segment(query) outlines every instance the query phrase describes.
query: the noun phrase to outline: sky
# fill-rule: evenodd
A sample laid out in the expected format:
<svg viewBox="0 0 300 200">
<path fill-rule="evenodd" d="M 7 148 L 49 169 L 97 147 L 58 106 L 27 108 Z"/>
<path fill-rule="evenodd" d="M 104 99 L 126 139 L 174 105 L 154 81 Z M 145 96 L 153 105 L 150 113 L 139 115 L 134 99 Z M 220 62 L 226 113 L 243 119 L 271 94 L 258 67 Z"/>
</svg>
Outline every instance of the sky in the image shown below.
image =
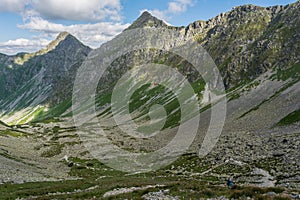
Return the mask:
<svg viewBox="0 0 300 200">
<path fill-rule="evenodd" d="M 34 52 L 45 47 L 50 42 L 55 39 L 58 34 L 63 31 L 67 31 L 76 37 L 85 44 L 93 48 L 97 48 L 103 43 L 110 40 L 130 25 L 133 21 L 137 19 L 142 12 L 147 10 L 153 15 L 163 20 L 172 25 L 179 26 L 185 26 L 197 20 L 207 20 L 223 12 L 229 11 L 235 6 L 247 4 L 252 4 L 261 6 L 284 5 L 295 2 L 297 0 L 0 0 L 0 53 L 11 55 L 21 52 Z"/>
</svg>

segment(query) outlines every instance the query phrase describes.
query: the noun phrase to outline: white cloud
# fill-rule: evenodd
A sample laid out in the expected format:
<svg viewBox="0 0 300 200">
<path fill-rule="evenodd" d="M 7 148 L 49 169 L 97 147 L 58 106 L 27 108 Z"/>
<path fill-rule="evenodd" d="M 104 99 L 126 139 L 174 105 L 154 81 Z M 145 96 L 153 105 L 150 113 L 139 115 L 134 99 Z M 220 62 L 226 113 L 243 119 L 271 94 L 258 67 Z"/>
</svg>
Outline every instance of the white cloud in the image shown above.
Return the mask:
<svg viewBox="0 0 300 200">
<path fill-rule="evenodd" d="M 102 22 L 91 24 L 84 24 L 66 25 L 55 23 L 50 22 L 39 17 L 33 17 L 30 22 L 23 25 L 18 25 L 19 28 L 26 29 L 43 33 L 49 36 L 53 36 L 63 31 L 67 31 L 76 37 L 80 40 L 85 44 L 95 48 L 100 46 L 100 44 L 109 40 L 110 40 L 130 25 L 131 24 L 125 24 L 109 22 Z"/>
<path fill-rule="evenodd" d="M 79 21 L 93 21 L 104 20 L 109 18 L 111 20 L 118 21 L 121 19 L 120 12 L 122 8 L 121 5 L 120 0 L 61 0 L 32 0 L 32 5 L 33 9 L 37 11 L 41 16 L 50 19 L 59 19 Z"/>
<path fill-rule="evenodd" d="M 0 52 L 8 54 L 14 54 L 18 52 L 33 52 L 43 48 L 62 31 L 67 31 L 76 37 L 85 44 L 91 47 L 95 48 L 100 46 L 100 44 L 110 40 L 130 25 L 120 23 L 122 16 L 120 15 L 122 8 L 120 0 L 63 0 L 65 1 L 57 0 L 0 0 L 0 11 L 6 11 L 18 13 L 23 17 L 24 24 L 18 25 L 18 28 L 25 29 L 31 31 L 37 39 L 26 39 L 22 38 L 0 43 Z M 66 20 L 72 25 L 67 25 L 59 23 L 54 23 L 54 19 Z M 82 24 L 78 24 L 73 21 L 87 21 L 93 23 Z"/>
<path fill-rule="evenodd" d="M 20 12 L 24 10 L 27 3 L 28 5 L 29 1 L 30 0 L 0 0 L 0 10 L 1 12 L 5 11 L 12 12 Z"/>
<path fill-rule="evenodd" d="M 101 44 L 110 40 L 127 28 L 131 24 L 126 24 L 107 22 L 102 22 L 91 24 L 82 24 L 68 25 L 70 26 L 50 22 L 39 17 L 33 17 L 30 22 L 22 25 L 18 25 L 19 28 L 26 29 L 33 31 L 40 35 L 32 39 L 26 39 L 22 38 L 5 42 L 0 43 L 0 52 L 11 55 L 20 52 L 34 52 L 43 48 L 47 46 L 50 41 L 48 38 L 54 39 L 60 32 L 67 31 L 73 35 L 86 45 L 87 45 L 93 48 L 98 48 Z"/>
<path fill-rule="evenodd" d="M 105 20 L 120 21 L 123 17 L 120 15 L 122 8 L 120 0 L 57 0 L 0 0 L 0 12 L 6 11 L 11 12 L 26 14 L 28 10 L 33 11 L 40 16 L 49 19 L 57 19 L 79 21 L 101 21 Z"/>
<path fill-rule="evenodd" d="M 10 41 L 0 43 L 0 52 L 3 53 L 8 54 L 10 55 L 15 54 L 18 52 L 30 52 L 35 51 L 38 49 L 40 49 L 46 46 L 50 41 L 46 39 L 36 39 L 28 40 L 30 39 L 18 38 L 20 39 L 12 40 L 8 40 Z"/>
<path fill-rule="evenodd" d="M 191 6 L 193 6 L 193 0 L 173 0 L 168 3 L 168 8 L 165 10 L 156 10 L 158 9 L 150 10 L 146 10 L 149 11 L 152 15 L 156 16 L 156 17 L 164 20 L 167 21 L 171 18 L 171 15 L 175 15 L 186 12 L 188 7 Z"/>
</svg>

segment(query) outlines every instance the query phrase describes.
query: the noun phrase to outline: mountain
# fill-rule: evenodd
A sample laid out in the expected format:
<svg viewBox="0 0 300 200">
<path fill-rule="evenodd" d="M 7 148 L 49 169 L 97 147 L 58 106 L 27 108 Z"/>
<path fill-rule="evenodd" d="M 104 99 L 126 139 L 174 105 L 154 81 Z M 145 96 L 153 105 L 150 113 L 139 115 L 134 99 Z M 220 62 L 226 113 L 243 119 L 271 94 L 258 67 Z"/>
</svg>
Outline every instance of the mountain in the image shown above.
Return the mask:
<svg viewBox="0 0 300 200">
<path fill-rule="evenodd" d="M 297 41 L 299 37 L 299 16 L 295 14 L 299 8 L 299 2 L 287 6 L 261 7 L 250 5 L 240 6 L 207 21 L 196 21 L 185 27 L 173 27 L 154 17 L 146 10 L 127 30 L 132 30 L 136 28 L 165 28 L 174 30 L 186 38 L 192 38 L 205 48 L 212 57 L 220 70 L 226 89 L 230 89 L 242 84 L 250 82 L 269 70 L 286 70 L 293 66 L 299 59 L 298 51 L 300 47 Z M 59 104 L 67 110 L 71 105 L 72 86 L 77 68 L 81 65 L 91 50 L 81 44 L 77 39 L 67 33 L 61 33 L 46 49 L 30 54 L 22 53 L 15 56 L 0 55 L 0 84 L 2 120 L 10 124 L 31 121 L 33 115 L 41 114 L 47 118 L 43 110 L 50 110 L 45 105 L 51 108 Z M 108 91 L 116 81 L 122 75 L 121 71 L 130 68 L 127 64 L 137 65 L 141 60 L 135 58 L 135 64 L 128 60 L 122 63 L 121 59 L 117 62 L 122 69 L 116 68 L 108 75 L 100 80 L 100 87 Z M 162 63 L 176 65 L 183 60 L 173 57 L 166 61 L 163 53 L 148 51 L 143 51 L 147 56 L 147 62 L 158 60 Z M 21 102 L 11 102 L 26 93 L 22 90 L 30 89 L 33 83 L 40 88 L 31 90 L 34 94 L 26 94 L 26 100 Z M 24 120 L 7 117 L 11 112 L 17 112 L 19 116 L 25 116 L 31 112 L 30 117 Z M 28 107 L 36 108 L 19 114 L 18 111 Z M 197 75 L 189 72 L 190 79 L 198 80 Z M 65 112 L 60 111 L 50 115 L 56 117 Z M 129 57 L 135 57 L 133 52 Z M 39 81 L 43 82 L 42 87 Z"/>
<path fill-rule="evenodd" d="M 214 18 L 208 21 L 197 21 L 189 25 L 186 29 L 186 34 L 196 39 L 210 54 L 214 59 L 223 74 L 226 87 L 228 88 L 233 86 L 244 80 L 251 80 L 261 74 L 272 68 L 277 68 L 286 69 L 291 66 L 297 61 L 299 61 L 299 57 L 296 52 L 299 51 L 299 35 L 300 17 L 296 14 L 300 5 L 299 1 L 295 3 L 285 6 L 278 6 L 265 8 L 252 5 L 239 6 L 229 12 L 221 14 Z"/>
<path fill-rule="evenodd" d="M 138 28 L 153 27 L 157 28 L 158 27 L 167 27 L 168 25 L 163 21 L 153 16 L 147 11 L 146 11 L 142 13 L 140 17 L 129 26 L 126 30 L 128 30 Z"/>
<path fill-rule="evenodd" d="M 300 1 L 284 6 L 262 7 L 251 5 L 238 6 L 207 21 L 196 21 L 185 27 L 173 27 L 145 12 L 127 29 L 110 41 L 93 50 L 85 46 L 70 34 L 63 33 L 45 49 L 32 54 L 21 53 L 14 56 L 0 55 L 0 101 L 1 115 L 0 120 L 10 125 L 11 132 L 25 131 L 26 137 L 0 140 L 6 150 L 12 152 L 8 159 L 26 158 L 31 165 L 25 163 L 34 180 L 21 170 L 17 174 L 26 181 L 39 181 L 44 177 L 51 181 L 78 177 L 88 178 L 92 182 L 82 190 L 84 194 L 86 188 L 97 188 L 103 185 L 103 180 L 109 182 L 113 189 L 125 185 L 133 186 L 126 178 L 131 177 L 146 180 L 145 185 L 153 176 L 155 184 L 161 183 L 174 192 L 183 191 L 197 194 L 197 198 L 203 194 L 197 193 L 200 185 L 224 185 L 227 177 L 233 174 L 238 185 L 243 185 L 231 196 L 243 194 L 242 187 L 249 185 L 272 188 L 276 186 L 294 189 L 300 187 L 299 175 L 300 165 L 299 161 L 300 85 L 300 14 Z M 187 152 L 176 161 L 156 172 L 144 174 L 146 178 L 130 173 L 125 175 L 119 171 L 108 168 L 94 159 L 95 155 L 113 157 L 105 147 L 110 143 L 131 153 L 141 152 L 146 153 L 164 149 L 175 136 L 181 124 L 200 112 L 192 108 L 186 112 L 181 110 L 180 99 L 185 105 L 195 99 L 199 102 L 201 118 L 195 139 Z M 185 50 L 192 53 L 200 45 L 211 55 L 221 74 L 226 92 L 213 96 L 213 83 L 206 83 L 191 63 L 175 52 L 190 41 L 194 41 L 198 45 Z M 217 117 L 217 122 L 223 120 L 213 111 L 226 96 L 226 120 L 221 134 L 209 141 L 216 143 L 208 154 L 199 159 L 198 154 L 208 130 L 218 129 L 218 124 L 211 124 L 212 116 Z M 182 81 L 171 70 L 161 71 L 163 65 L 171 66 L 175 71 L 180 72 L 190 85 L 195 95 L 190 98 L 184 95 L 179 98 L 175 94 L 188 91 L 181 85 Z M 149 48 L 140 44 L 142 35 L 145 42 L 161 43 L 161 48 Z M 163 34 L 155 35 L 151 30 L 171 30 L 175 34 L 163 38 Z M 126 172 L 135 172 L 135 168 L 126 166 L 117 159 L 114 166 L 118 169 L 124 166 Z M 260 199 L 266 190 L 254 188 L 255 194 L 246 194 Z M 128 116 L 134 121 L 137 131 L 127 132 L 131 128 Z M 172 149 L 167 156 L 158 160 L 165 162 L 177 151 Z M 24 155 L 17 150 L 19 145 L 34 156 Z M 176 83 L 175 91 L 161 84 Z M 112 185 L 115 177 L 118 183 L 121 176 L 125 179 L 118 185 Z M 14 181 L 18 182 L 14 172 L 9 172 Z M 99 126 L 104 130 L 101 134 L 94 128 Z M 113 59 L 106 68 L 100 65 Z M 157 64 L 157 69 L 149 67 L 148 63 Z M 88 85 L 73 91 L 73 86 Z M 81 93 L 89 96 L 79 95 L 72 99 L 72 94 Z M 135 160 L 129 159 L 130 163 L 143 165 Z M 112 102 L 114 97 L 118 97 L 119 102 Z M 74 77 L 82 74 L 82 78 L 78 80 Z M 182 114 L 186 114 L 186 118 L 181 122 Z M 133 30 L 145 28 L 145 32 Z M 191 139 L 185 135 L 183 141 Z M 192 126 L 185 133 L 190 134 Z M 180 178 L 182 185 L 176 185 Z M 157 128 L 162 131 L 156 135 Z M 95 99 L 95 105 L 90 102 Z M 99 81 L 96 86 L 94 80 Z M 97 93 L 90 95 L 90 91 Z M 83 182 L 76 182 L 76 186 Z M 98 151 L 93 153 L 95 147 Z"/>
<path fill-rule="evenodd" d="M 72 92 L 72 83 L 75 77 L 77 68 L 81 65 L 91 50 L 91 49 L 80 42 L 73 36 L 68 33 L 63 32 L 44 49 L 34 53 L 24 53 L 11 56 L 2 55 L 0 62 L 0 78 L 1 82 L 0 86 L 1 96 L 1 102 L 0 109 L 3 117 L 2 120 L 10 124 L 17 123 L 23 123 L 34 118 L 34 115 L 46 108 L 46 105 L 52 106 L 58 104 L 67 99 L 70 99 Z M 11 113 L 18 113 L 19 118 L 14 118 L 6 117 Z"/>
<path fill-rule="evenodd" d="M 229 102 L 229 108 L 228 113 L 233 117 L 232 121 L 239 120 L 244 126 L 232 123 L 235 128 L 242 129 L 269 129 L 294 112 L 298 113 L 299 107 L 297 89 L 300 75 L 298 54 L 300 34 L 300 18 L 297 14 L 300 6 L 300 1 L 285 6 L 261 7 L 250 5 L 240 6 L 207 21 L 197 21 L 185 27 L 167 27 L 178 33 L 178 38 L 162 40 L 164 47 L 173 45 L 178 41 L 191 39 L 196 41 L 207 50 L 214 60 L 222 75 L 229 100 L 236 103 Z M 140 49 L 126 54 L 114 61 L 100 80 L 98 88 L 100 102 L 98 107 L 107 109 L 101 114 L 110 112 L 105 105 L 110 101 L 103 101 L 100 96 L 111 96 L 111 91 L 122 76 L 134 66 L 138 66 L 148 63 L 164 64 L 175 67 L 192 83 L 200 101 L 203 100 L 203 91 L 206 86 L 203 80 L 191 65 L 183 59 L 164 50 L 148 49 Z M 117 37 L 93 52 L 92 56 L 85 61 L 86 65 L 96 66 L 105 49 L 120 49 Z M 154 22 L 156 28 L 163 28 L 167 25 L 145 12 L 135 21 L 129 30 L 137 26 L 152 28 L 148 22 Z M 150 87 L 138 97 L 161 89 Z M 137 114 L 132 109 L 133 116 L 143 117 L 138 114 L 140 108 L 136 107 Z M 168 113 L 179 113 L 175 105 Z M 176 124 L 178 119 L 169 119 L 172 126 Z M 285 100 L 284 93 L 289 93 L 291 98 Z M 285 105 L 281 110 L 275 102 Z M 143 106 L 148 110 L 153 102 Z M 125 37 L 127 29 L 118 38 Z M 130 36 L 126 42 L 131 41 Z M 203 104 L 199 106 L 205 107 L 207 105 Z M 140 101 L 137 105 L 144 103 Z"/>
</svg>

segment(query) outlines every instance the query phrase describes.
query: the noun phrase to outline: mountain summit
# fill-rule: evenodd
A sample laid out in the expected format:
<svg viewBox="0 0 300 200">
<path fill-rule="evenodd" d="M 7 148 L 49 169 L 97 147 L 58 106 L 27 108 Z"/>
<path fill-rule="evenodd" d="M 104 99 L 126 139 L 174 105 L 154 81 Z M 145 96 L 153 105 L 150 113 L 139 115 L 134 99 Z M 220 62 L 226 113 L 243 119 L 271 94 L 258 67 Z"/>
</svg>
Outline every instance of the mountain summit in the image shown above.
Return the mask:
<svg viewBox="0 0 300 200">
<path fill-rule="evenodd" d="M 64 100 L 72 94 L 72 86 L 77 70 L 86 58 L 91 49 L 83 44 L 73 36 L 67 32 L 63 32 L 45 48 L 34 53 L 18 54 L 14 56 L 8 56 L 6 55 L 0 56 L 0 93 L 1 99 L 0 112 L 8 114 L 13 111 L 19 111 L 27 108 L 31 108 L 45 104 L 57 104 Z M 24 122 L 28 121 L 22 117 L 20 118 L 7 118 L 3 121 L 7 123 Z M 9 99 L 15 99 L 14 103 Z M 29 113 L 24 112 L 26 116 Z"/>
<path fill-rule="evenodd" d="M 164 21 L 157 18 L 152 15 L 147 11 L 144 11 L 136 21 L 134 21 L 132 25 L 126 29 L 126 30 L 138 28 L 151 27 L 156 27 L 154 28 L 161 27 L 166 27 L 168 26 Z"/>
<path fill-rule="evenodd" d="M 46 50 L 51 51 L 49 50 L 53 50 L 58 44 L 59 46 L 59 43 L 67 39 L 67 37 L 71 37 L 74 38 L 70 33 L 66 32 L 61 32 L 56 38 L 56 39 L 51 42 L 47 45 Z"/>
</svg>

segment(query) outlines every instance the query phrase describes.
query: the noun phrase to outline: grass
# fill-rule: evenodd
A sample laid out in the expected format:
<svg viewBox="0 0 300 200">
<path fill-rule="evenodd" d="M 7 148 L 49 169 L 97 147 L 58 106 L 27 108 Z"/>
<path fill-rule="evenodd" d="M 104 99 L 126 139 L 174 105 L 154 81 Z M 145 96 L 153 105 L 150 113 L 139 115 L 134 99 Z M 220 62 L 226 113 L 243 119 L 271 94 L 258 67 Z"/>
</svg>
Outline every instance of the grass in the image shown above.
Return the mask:
<svg viewBox="0 0 300 200">
<path fill-rule="evenodd" d="M 57 105 L 50 108 L 49 109 L 48 111 L 44 111 L 44 109 L 37 113 L 32 121 L 33 123 L 40 122 L 54 122 L 58 120 L 57 117 L 58 117 L 65 113 L 72 105 L 72 100 L 73 99 L 69 98 L 67 99 L 61 103 Z"/>
<path fill-rule="evenodd" d="M 251 198 L 258 199 L 270 199 L 270 198 L 270 197 L 263 195 L 266 194 L 269 192 L 275 192 L 276 194 L 281 193 L 286 190 L 282 188 L 278 188 L 270 187 L 272 188 L 268 188 L 250 187 L 252 186 L 246 187 L 238 187 L 238 186 L 230 193 L 229 197 L 232 199 L 241 199 L 249 197 Z M 276 196 L 276 198 L 281 198 L 277 196 Z M 271 198 L 271 199 L 275 199 L 273 198 Z"/>
<path fill-rule="evenodd" d="M 96 177 L 105 176 L 123 176 L 124 174 L 125 173 L 110 168 L 99 161 L 97 159 L 87 160 L 82 159 L 78 158 L 69 158 L 69 162 L 70 161 L 68 164 L 70 167 L 70 162 L 71 164 L 70 175 L 73 176 L 84 178 Z"/>
<path fill-rule="evenodd" d="M 275 176 L 277 174 L 272 174 L 271 172 L 274 167 L 279 168 L 279 167 L 283 167 L 285 165 L 284 161 L 280 158 L 269 157 L 258 161 L 255 161 L 253 164 L 258 168 L 263 169 L 269 172 L 270 174 Z M 286 170 L 281 170 L 284 171 Z"/>
<path fill-rule="evenodd" d="M 280 120 L 277 124 L 279 126 L 284 126 L 288 125 L 293 124 L 300 121 L 300 109 L 298 110 L 297 110 L 289 114 L 285 117 Z"/>
<path fill-rule="evenodd" d="M 44 157 L 48 157 L 46 158 L 53 157 L 60 154 L 61 153 L 64 146 L 65 145 L 59 144 L 53 144 L 55 145 L 51 145 L 51 147 L 43 152 L 42 152 L 41 156 Z"/>
<path fill-rule="evenodd" d="M 170 169 L 183 169 L 187 171 L 201 172 L 207 170 L 211 164 L 208 163 L 201 165 L 205 161 L 200 159 L 194 154 L 185 154 L 176 161 L 164 169 L 154 172 L 139 174 L 128 174 L 112 169 L 95 159 L 82 159 L 73 157 L 69 158 L 69 162 L 64 161 L 70 168 L 70 176 L 81 178 L 76 180 L 69 180 L 54 182 L 45 182 L 14 184 L 6 184 L 0 185 L 0 189 L 1 199 L 32 198 L 34 195 L 36 199 L 102 199 L 105 192 L 120 188 L 141 187 L 151 185 L 162 185 L 154 188 L 143 189 L 124 194 L 108 197 L 105 199 L 141 199 L 142 196 L 150 192 L 157 192 L 163 189 L 168 190 L 167 195 L 178 196 L 183 199 L 213 198 L 223 196 L 232 199 L 239 199 L 249 197 L 256 199 L 265 199 L 270 198 L 265 195 L 269 192 L 275 192 L 277 195 L 272 199 L 284 199 L 280 194 L 286 190 L 278 187 L 268 188 L 262 188 L 236 185 L 232 191 L 225 186 L 226 181 L 219 182 L 218 178 L 211 176 L 191 177 L 190 175 L 178 174 L 170 174 Z"/>
<path fill-rule="evenodd" d="M 281 69 L 279 68 L 276 73 L 272 76 L 271 77 L 272 81 L 273 80 L 275 79 L 284 81 L 290 78 L 291 78 L 295 79 L 300 80 L 300 63 L 295 63 L 297 64 L 291 65 L 293 66 L 287 69 Z"/>
<path fill-rule="evenodd" d="M 180 123 L 181 119 L 181 115 L 180 104 L 175 94 L 163 85 L 159 85 L 153 86 L 150 84 L 146 84 L 135 90 L 130 98 L 129 107 L 129 112 L 132 113 L 137 112 L 139 113 L 134 120 L 138 120 L 145 121 L 150 120 L 150 118 L 147 114 L 152 106 L 158 104 L 164 106 L 167 116 L 163 129 L 174 127 Z M 190 84 L 199 98 L 203 95 L 200 93 L 204 90 L 205 84 L 203 80 L 198 80 Z M 97 98 L 97 105 L 100 106 L 106 105 L 111 103 L 111 95 L 112 94 L 108 93 Z M 102 116 L 111 112 L 111 107 L 104 109 L 104 111 L 98 115 Z M 154 126 L 152 125 L 143 127 L 140 131 L 144 132 L 144 130 L 147 131 L 152 130 L 151 126 Z M 180 94 L 183 99 L 186 99 L 185 91 L 182 92 L 184 93 Z M 130 80 L 126 84 L 130 84 Z"/>
<path fill-rule="evenodd" d="M 25 136 L 28 135 L 22 132 L 17 131 L 9 129 L 1 131 L 0 130 L 0 135 L 4 136 L 19 137 Z"/>
<path fill-rule="evenodd" d="M 170 170 L 173 168 L 176 170 L 183 169 L 187 172 L 201 173 L 209 169 L 211 165 L 210 164 L 210 163 L 200 159 L 199 158 L 196 154 L 185 154 L 183 155 L 170 165 L 158 172 L 164 173 L 165 170 Z"/>
<path fill-rule="evenodd" d="M 103 195 L 106 191 L 110 191 L 116 188 L 126 188 L 138 186 L 155 185 L 158 183 L 166 186 L 135 191 L 130 193 L 122 194 L 105 198 L 106 199 L 141 199 L 141 196 L 150 192 L 156 192 L 162 189 L 168 189 L 169 191 L 168 195 L 174 196 L 178 196 L 182 199 L 188 199 L 211 198 L 222 196 L 233 199 L 239 199 L 249 197 L 256 199 L 265 199 L 269 198 L 265 194 L 272 192 L 284 191 L 284 189 L 274 188 L 241 187 L 237 187 L 231 191 L 227 187 L 219 186 L 209 186 L 200 181 L 196 180 L 191 181 L 187 180 L 176 181 L 176 180 L 156 178 L 124 177 L 114 177 L 112 178 L 104 178 L 100 181 L 96 181 L 88 179 L 77 180 L 69 181 L 51 182 L 27 183 L 18 185 L 6 184 L 0 186 L 1 199 L 6 199 L 27 198 L 32 196 L 36 196 L 36 199 L 90 199 L 94 198 L 99 199 L 103 199 Z M 276 195 L 273 199 L 284 199 L 280 195 Z"/>
<path fill-rule="evenodd" d="M 252 170 L 250 166 L 246 165 L 239 166 L 239 165 L 228 163 L 229 164 L 225 164 L 217 167 L 213 170 L 214 173 L 221 174 L 229 174 L 233 173 L 240 174 L 247 174 L 251 172 Z"/>
<path fill-rule="evenodd" d="M 80 144 L 81 142 L 78 138 L 78 136 L 73 134 L 73 133 L 67 135 L 63 134 L 64 135 L 58 135 L 61 133 L 73 132 L 74 131 L 74 127 L 64 128 L 60 128 L 59 126 L 55 126 L 50 130 L 52 135 L 52 136 L 49 141 L 41 145 L 35 147 L 36 150 L 40 150 L 43 148 L 48 148 L 42 152 L 41 155 L 42 157 L 46 157 L 48 158 L 56 156 L 62 153 L 62 150 L 67 146 L 73 146 L 77 144 Z M 61 142 L 58 140 L 62 138 L 71 138 L 75 139 L 67 142 Z"/>
</svg>

